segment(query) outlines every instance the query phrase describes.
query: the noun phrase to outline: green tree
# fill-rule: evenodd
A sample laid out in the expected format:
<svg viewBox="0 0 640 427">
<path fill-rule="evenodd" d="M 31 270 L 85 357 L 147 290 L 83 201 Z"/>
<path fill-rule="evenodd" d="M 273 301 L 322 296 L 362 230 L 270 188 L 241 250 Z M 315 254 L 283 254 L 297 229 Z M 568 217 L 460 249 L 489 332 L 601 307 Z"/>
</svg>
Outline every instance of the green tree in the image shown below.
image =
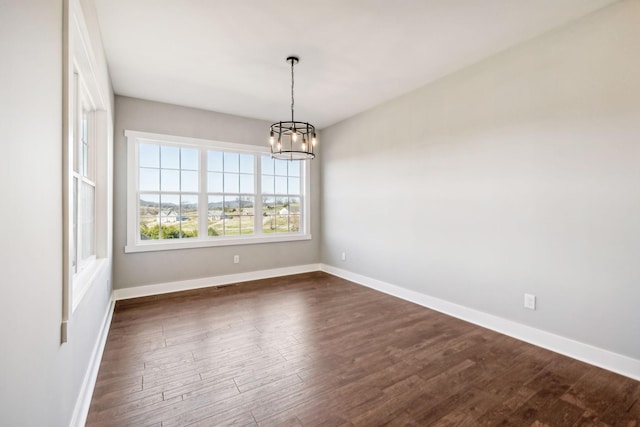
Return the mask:
<svg viewBox="0 0 640 427">
<path fill-rule="evenodd" d="M 163 239 L 171 239 L 184 238 L 197 237 L 197 230 L 184 230 L 181 232 L 178 225 L 168 226 L 163 224 L 162 229 L 158 223 L 150 227 L 146 224 L 140 224 L 140 230 L 141 236 L 145 236 L 147 238 L 156 240 L 160 238 L 160 230 L 162 230 L 161 235 Z"/>
</svg>

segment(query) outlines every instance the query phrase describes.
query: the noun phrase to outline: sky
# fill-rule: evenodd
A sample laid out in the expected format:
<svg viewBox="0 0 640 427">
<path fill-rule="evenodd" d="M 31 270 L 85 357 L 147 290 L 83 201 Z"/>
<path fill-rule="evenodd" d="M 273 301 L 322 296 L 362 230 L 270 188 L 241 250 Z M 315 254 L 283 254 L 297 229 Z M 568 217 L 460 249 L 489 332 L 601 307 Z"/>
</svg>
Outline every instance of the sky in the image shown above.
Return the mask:
<svg viewBox="0 0 640 427">
<path fill-rule="evenodd" d="M 210 150 L 201 151 L 197 148 L 170 146 L 151 144 L 139 144 L 139 189 L 141 193 L 157 193 L 155 194 L 140 194 L 143 200 L 159 202 L 157 192 L 198 192 L 199 174 L 198 170 L 200 153 L 206 156 L 207 173 L 206 178 L 207 193 L 216 193 L 252 194 L 256 192 L 256 166 L 254 155 Z M 260 156 L 260 163 L 262 174 L 260 182 L 263 194 L 300 195 L 300 162 L 273 159 L 269 156 Z M 163 203 L 180 204 L 179 195 L 163 195 Z M 182 194 L 182 203 L 197 203 L 198 196 Z"/>
</svg>

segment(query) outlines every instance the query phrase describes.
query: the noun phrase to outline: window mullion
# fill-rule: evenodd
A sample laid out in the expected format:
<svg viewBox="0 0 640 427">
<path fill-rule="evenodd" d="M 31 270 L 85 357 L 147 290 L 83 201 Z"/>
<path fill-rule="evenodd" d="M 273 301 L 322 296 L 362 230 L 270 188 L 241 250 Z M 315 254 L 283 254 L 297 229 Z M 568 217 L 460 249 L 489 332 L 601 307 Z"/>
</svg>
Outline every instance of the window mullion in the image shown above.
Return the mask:
<svg viewBox="0 0 640 427">
<path fill-rule="evenodd" d="M 162 232 L 163 226 L 162 220 L 163 200 L 163 172 L 163 159 L 161 146 L 159 146 L 158 162 L 159 176 L 158 199 L 158 239 L 159 241 L 163 240 Z M 137 166 L 138 172 L 140 168 L 140 159 Z M 138 189 L 141 183 L 138 182 Z"/>
<path fill-rule="evenodd" d="M 310 223 L 310 178 L 311 180 L 310 171 L 310 165 L 306 163 L 301 165 L 300 172 L 302 179 L 300 183 L 300 206 L 302 211 L 300 213 L 300 219 L 303 223 L 302 227 L 300 227 L 300 231 L 306 234 L 311 234 Z"/>
<path fill-rule="evenodd" d="M 178 166 L 177 170 L 178 174 L 178 215 L 177 219 L 178 233 L 179 238 L 183 238 L 182 224 L 183 212 L 183 208 L 182 199 L 183 201 L 182 192 L 183 185 L 182 182 L 182 149 L 178 147 Z"/>
<path fill-rule="evenodd" d="M 74 275 L 79 272 L 80 258 L 80 228 L 81 230 L 80 221 L 80 214 L 79 216 L 80 206 L 79 200 L 80 192 L 80 183 L 79 174 L 72 172 L 73 188 L 73 196 L 74 200 L 72 210 L 73 208 L 72 216 L 73 214 L 74 227 L 75 235 L 73 235 L 73 257 L 75 260 L 75 264 L 73 273 Z"/>
<path fill-rule="evenodd" d="M 257 235 L 262 235 L 263 233 L 262 225 L 263 217 L 262 194 L 262 190 L 261 186 L 262 178 L 261 164 L 262 156 L 258 154 L 254 156 L 254 169 L 256 173 L 254 177 L 254 186 L 255 190 L 254 205 L 254 233 Z"/>
<path fill-rule="evenodd" d="M 208 199 L 207 176 L 207 149 L 201 147 L 199 151 L 200 152 L 199 165 L 199 177 L 198 210 L 198 239 L 206 239 L 208 236 Z"/>
<path fill-rule="evenodd" d="M 96 154 L 97 148 L 96 146 L 97 136 L 96 115 L 95 110 L 91 110 L 89 117 L 90 123 L 90 128 L 89 126 L 91 136 L 90 141 L 90 148 L 89 146 L 90 154 L 90 176 L 92 181 L 97 181 L 96 160 Z"/>
<path fill-rule="evenodd" d="M 73 142 L 74 148 L 73 153 L 72 172 L 74 183 L 74 205 L 75 229 L 74 244 L 75 266 L 74 275 L 79 273 L 82 260 L 81 257 L 82 252 L 81 248 L 82 236 L 82 214 L 81 193 L 82 183 L 80 162 L 81 152 L 80 148 L 81 140 L 81 130 L 82 110 L 83 106 L 81 102 L 81 88 L 80 75 L 75 73 L 74 120 Z"/>
</svg>

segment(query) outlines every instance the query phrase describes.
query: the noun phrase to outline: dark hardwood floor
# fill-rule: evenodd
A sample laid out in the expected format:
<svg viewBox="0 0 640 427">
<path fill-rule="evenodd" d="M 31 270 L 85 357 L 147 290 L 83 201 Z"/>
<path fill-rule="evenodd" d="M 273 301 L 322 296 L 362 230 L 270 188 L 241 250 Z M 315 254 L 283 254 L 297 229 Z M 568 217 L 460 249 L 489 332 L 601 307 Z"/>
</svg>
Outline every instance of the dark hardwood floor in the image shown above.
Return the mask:
<svg viewBox="0 0 640 427">
<path fill-rule="evenodd" d="M 640 382 L 571 359 L 323 273 L 306 274 L 117 302 L 88 417 L 88 426 L 300 426 L 456 425 L 569 426 L 640 426 Z"/>
</svg>

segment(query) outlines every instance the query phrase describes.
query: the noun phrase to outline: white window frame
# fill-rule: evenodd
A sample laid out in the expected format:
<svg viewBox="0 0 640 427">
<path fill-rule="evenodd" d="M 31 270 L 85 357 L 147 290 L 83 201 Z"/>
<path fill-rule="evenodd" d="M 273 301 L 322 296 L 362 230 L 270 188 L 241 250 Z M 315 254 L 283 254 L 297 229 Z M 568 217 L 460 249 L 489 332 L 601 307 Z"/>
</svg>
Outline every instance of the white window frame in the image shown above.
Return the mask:
<svg viewBox="0 0 640 427">
<path fill-rule="evenodd" d="M 109 143 L 111 136 L 110 117 L 107 112 L 108 96 L 101 88 L 97 71 L 97 61 L 92 47 L 88 30 L 79 0 L 65 0 L 63 14 L 64 19 L 63 80 L 63 272 L 63 299 L 61 341 L 66 343 L 68 326 L 73 315 L 99 276 L 109 268 L 110 237 L 109 186 L 108 178 L 110 166 Z M 74 208 L 81 205 L 75 198 L 79 197 L 83 181 L 94 187 L 93 222 L 93 241 L 92 254 L 83 260 L 77 257 L 75 266 L 73 265 L 74 253 L 78 254 L 77 240 L 81 238 L 81 232 L 74 236 Z M 91 143 L 88 176 L 84 176 L 79 166 L 80 149 L 79 134 L 79 121 L 83 106 L 89 111 L 91 123 L 90 130 Z M 78 194 L 74 195 L 73 186 L 76 179 L 78 183 Z"/>
<path fill-rule="evenodd" d="M 73 272 L 73 279 L 77 295 L 86 292 L 87 280 L 83 280 L 84 275 L 89 271 L 96 260 L 96 206 L 97 188 L 95 176 L 95 165 L 97 144 L 96 121 L 96 109 L 84 81 L 76 68 L 75 76 L 75 95 L 76 101 L 74 110 L 74 153 L 72 161 L 73 165 L 70 171 L 72 182 L 77 182 L 73 196 L 73 212 L 75 228 L 72 232 L 74 236 L 72 244 L 72 257 L 75 261 Z M 91 255 L 82 259 L 82 253 L 85 248 L 82 244 L 85 239 L 85 231 L 83 225 L 86 219 L 84 215 L 84 207 L 81 200 L 81 193 L 84 185 L 90 185 L 94 190 L 92 242 Z M 83 160 L 82 149 L 83 142 L 81 136 L 82 119 L 86 112 L 88 122 L 87 126 L 88 138 L 87 145 L 88 155 L 86 169 L 82 165 Z"/>
<path fill-rule="evenodd" d="M 302 161 L 300 174 L 301 184 L 301 226 L 298 232 L 262 234 L 262 225 L 257 225 L 262 217 L 262 198 L 272 196 L 268 194 L 261 194 L 261 156 L 270 156 L 270 150 L 268 146 L 249 145 L 171 135 L 167 135 L 129 130 L 124 130 L 127 141 L 127 242 L 124 249 L 126 253 L 237 245 L 298 241 L 312 239 L 310 211 L 310 166 L 308 161 Z M 208 207 L 208 192 L 206 186 L 206 150 L 213 150 L 255 155 L 254 164 L 254 185 L 255 191 L 254 214 L 254 234 L 248 235 L 218 236 L 210 236 L 206 233 L 199 232 L 197 237 L 174 239 L 144 240 L 140 238 L 138 217 L 139 209 L 138 174 L 139 170 L 138 147 L 141 143 L 179 146 L 199 149 L 200 155 L 198 216 L 200 225 L 199 230 L 206 230 Z"/>
</svg>

